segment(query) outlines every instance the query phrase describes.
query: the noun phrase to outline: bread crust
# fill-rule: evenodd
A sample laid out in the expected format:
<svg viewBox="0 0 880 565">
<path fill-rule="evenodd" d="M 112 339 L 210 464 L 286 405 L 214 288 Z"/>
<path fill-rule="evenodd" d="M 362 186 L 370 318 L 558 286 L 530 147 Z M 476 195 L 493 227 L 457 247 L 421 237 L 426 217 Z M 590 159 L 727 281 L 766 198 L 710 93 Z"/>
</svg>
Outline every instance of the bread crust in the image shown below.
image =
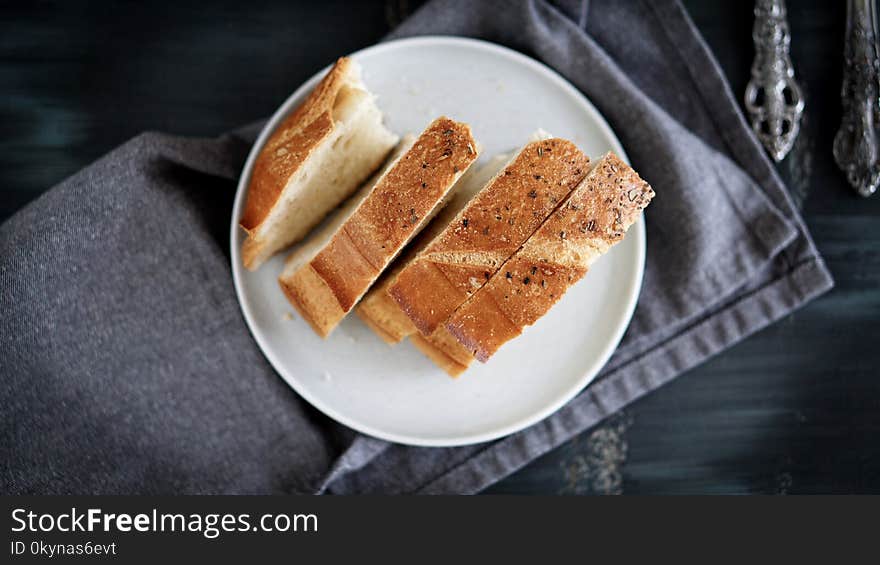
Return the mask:
<svg viewBox="0 0 880 565">
<path fill-rule="evenodd" d="M 406 335 L 401 336 L 399 333 L 390 333 L 386 331 L 387 326 L 382 324 L 376 319 L 364 314 L 361 310 L 356 310 L 356 313 L 360 319 L 364 322 L 367 327 L 389 345 L 394 345 L 405 339 Z"/>
<path fill-rule="evenodd" d="M 610 152 L 600 160 L 586 178 L 569 197 L 479 291 L 458 308 L 445 324 L 448 331 L 480 361 L 485 362 L 506 342 L 519 335 L 525 327 L 534 323 L 550 309 L 572 285 L 584 276 L 592 263 L 620 240 L 654 196 L 654 191 L 635 171 Z"/>
<path fill-rule="evenodd" d="M 240 225 L 249 235 L 260 226 L 276 203 L 292 174 L 302 166 L 312 152 L 330 133 L 334 126 L 332 111 L 333 105 L 341 89 L 349 80 L 348 76 L 352 63 L 348 57 L 341 57 L 299 107 L 282 121 L 266 142 L 255 160 L 248 188 L 247 198 Z M 247 246 L 242 252 L 247 256 Z M 251 254 L 255 243 L 251 242 Z"/>
<path fill-rule="evenodd" d="M 399 306 L 386 292 L 387 282 L 379 288 L 375 287 L 370 290 L 354 311 L 363 322 L 385 342 L 392 345 L 400 342 L 408 336 L 414 345 L 439 367 L 452 377 L 457 377 L 467 369 L 474 359 L 473 355 L 462 345 L 443 327 L 439 327 L 435 333 L 428 337 L 422 336 Z"/>
<path fill-rule="evenodd" d="M 464 177 L 458 181 L 462 186 L 456 190 L 442 210 L 431 221 L 406 247 L 361 300 L 355 310 L 356 314 L 387 343 L 395 344 L 418 331 L 409 318 L 387 292 L 390 286 L 404 267 L 435 238 L 468 202 L 477 193 L 470 178 L 466 181 Z M 466 174 L 471 174 L 472 168 Z"/>
<path fill-rule="evenodd" d="M 469 366 L 474 360 L 473 354 L 465 347 L 442 325 L 432 335 L 424 338 L 429 342 L 459 364 L 465 367 Z"/>
<path fill-rule="evenodd" d="M 344 313 L 338 305 L 321 299 L 329 291 L 326 284 L 310 265 L 306 265 L 291 277 L 286 279 L 280 278 L 279 283 L 283 292 L 289 301 L 303 317 L 316 333 L 324 337 L 330 332 Z"/>
<path fill-rule="evenodd" d="M 358 305 L 355 312 L 374 332 L 388 344 L 394 344 L 398 343 L 408 336 L 418 331 L 408 317 L 387 293 L 387 289 L 391 280 L 385 279 L 371 288 Z"/>
<path fill-rule="evenodd" d="M 586 175 L 590 159 L 568 140 L 552 138 L 528 143 L 503 170 L 489 182 L 430 244 L 404 267 L 387 291 L 425 337 L 432 335 L 455 310 L 494 275 L 498 269 L 534 232 L 556 207 Z"/>
<path fill-rule="evenodd" d="M 450 376 L 456 378 L 462 374 L 469 366 L 466 364 L 462 364 L 449 354 L 442 348 L 431 342 L 431 339 L 425 337 L 418 333 L 415 333 L 410 336 L 411 343 L 440 368 Z"/>
<path fill-rule="evenodd" d="M 281 287 L 296 287 L 285 294 L 301 297 L 304 291 L 313 292 L 308 302 L 292 300 L 293 304 L 322 336 L 326 336 L 351 309 L 408 241 L 415 235 L 462 174 L 477 158 L 476 145 L 468 125 L 444 117 L 433 121 L 413 144 L 385 174 L 325 246 L 305 265 L 292 275 L 281 274 Z M 305 270 L 311 272 L 322 281 L 321 285 L 312 284 L 306 289 L 307 280 L 298 274 Z"/>
</svg>

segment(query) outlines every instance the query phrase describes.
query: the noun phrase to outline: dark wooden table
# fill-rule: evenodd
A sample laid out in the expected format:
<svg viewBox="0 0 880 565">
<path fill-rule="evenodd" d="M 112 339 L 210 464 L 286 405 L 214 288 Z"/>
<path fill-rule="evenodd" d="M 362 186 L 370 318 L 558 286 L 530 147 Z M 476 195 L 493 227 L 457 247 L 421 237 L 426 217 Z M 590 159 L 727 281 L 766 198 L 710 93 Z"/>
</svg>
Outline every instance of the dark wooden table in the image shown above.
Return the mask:
<svg viewBox="0 0 880 565">
<path fill-rule="evenodd" d="M 779 166 L 836 280 L 836 290 L 688 373 L 597 428 L 540 459 L 489 490 L 494 493 L 817 493 L 880 492 L 880 196 L 865 201 L 855 196 L 832 161 L 831 145 L 838 122 L 844 16 L 843 2 L 789 0 L 793 59 L 808 102 L 803 129 L 793 153 Z M 190 135 L 213 135 L 270 114 L 308 75 L 338 55 L 375 43 L 415 2 L 376 0 L 357 2 L 280 2 L 263 7 L 227 0 L 205 4 L 181 0 L 166 3 L 76 2 L 15 3 L 4 6 L 0 19 L 0 221 L 43 191 L 140 131 L 157 130 Z M 686 6 L 718 58 L 737 94 L 743 92 L 752 56 L 750 3 L 688 0 Z M 333 24 L 338 16 L 361 24 L 341 31 Z"/>
</svg>

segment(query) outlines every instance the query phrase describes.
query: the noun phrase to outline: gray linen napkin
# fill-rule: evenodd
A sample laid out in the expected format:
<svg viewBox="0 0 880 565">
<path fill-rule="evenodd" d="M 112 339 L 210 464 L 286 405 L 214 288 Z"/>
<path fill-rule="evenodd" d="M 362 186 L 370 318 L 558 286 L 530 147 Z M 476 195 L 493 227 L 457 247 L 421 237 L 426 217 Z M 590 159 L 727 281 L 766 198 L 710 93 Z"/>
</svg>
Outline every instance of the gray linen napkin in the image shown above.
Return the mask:
<svg viewBox="0 0 880 565">
<path fill-rule="evenodd" d="M 833 283 L 781 182 L 750 133 L 711 54 L 677 1 L 583 2 L 433 0 L 400 26 L 393 35 L 452 34 L 486 38 L 528 53 L 556 69 L 595 102 L 620 137 L 634 165 L 659 193 L 647 214 L 648 261 L 640 303 L 624 341 L 598 379 L 558 413 L 527 430 L 495 442 L 450 449 L 412 448 L 362 436 L 325 418 L 291 391 L 264 360 L 242 321 L 230 278 L 226 232 L 237 175 L 257 130 L 251 128 L 215 139 L 187 139 L 152 133 L 139 136 L 51 190 L 0 227 L 0 337 L 3 349 L 0 375 L 0 493 L 211 493 L 215 492 L 468 493 L 482 489 L 617 410 L 830 288 Z"/>
</svg>

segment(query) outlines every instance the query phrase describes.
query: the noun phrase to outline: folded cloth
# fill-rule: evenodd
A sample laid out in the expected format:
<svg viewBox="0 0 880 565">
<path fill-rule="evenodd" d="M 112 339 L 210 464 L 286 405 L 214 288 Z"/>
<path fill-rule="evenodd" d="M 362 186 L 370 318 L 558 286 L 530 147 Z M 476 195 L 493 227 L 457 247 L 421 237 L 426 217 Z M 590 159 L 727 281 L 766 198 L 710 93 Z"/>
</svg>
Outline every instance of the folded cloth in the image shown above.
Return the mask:
<svg viewBox="0 0 880 565">
<path fill-rule="evenodd" d="M 421 8 L 392 34 L 394 38 L 422 34 L 452 34 L 483 38 L 526 52 L 556 69 L 592 100 L 616 130 L 633 164 L 659 193 L 647 214 L 648 256 L 642 294 L 632 324 L 618 350 L 595 382 L 554 415 L 528 429 L 498 441 L 460 448 L 417 448 L 391 444 L 353 432 L 321 415 L 290 390 L 265 361 L 243 322 L 231 283 L 227 231 L 235 182 L 256 132 L 254 128 L 213 139 L 187 139 L 152 133 L 139 136 L 46 193 L 0 227 L 0 337 L 3 346 L 0 373 L 0 490 L 4 493 L 314 493 L 472 493 L 482 489 L 673 378 L 830 288 L 832 281 L 778 176 L 747 128 L 721 72 L 681 6 L 673 0 L 623 2 L 434 0 Z"/>
</svg>

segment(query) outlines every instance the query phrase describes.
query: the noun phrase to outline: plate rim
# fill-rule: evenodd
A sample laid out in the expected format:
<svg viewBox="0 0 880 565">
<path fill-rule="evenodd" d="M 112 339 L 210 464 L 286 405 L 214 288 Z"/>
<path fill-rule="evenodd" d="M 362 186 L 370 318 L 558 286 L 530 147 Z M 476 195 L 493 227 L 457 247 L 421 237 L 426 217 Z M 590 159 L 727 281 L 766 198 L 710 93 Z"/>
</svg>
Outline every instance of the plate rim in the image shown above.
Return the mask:
<svg viewBox="0 0 880 565">
<path fill-rule="evenodd" d="M 289 114 L 295 101 L 312 89 L 332 65 L 326 65 L 299 86 L 278 108 L 266 122 L 252 146 L 238 179 L 230 221 L 230 262 L 236 298 L 249 331 L 264 356 L 282 380 L 307 402 L 331 419 L 368 436 L 400 444 L 424 447 L 453 447 L 482 443 L 506 437 L 542 421 L 563 407 L 591 383 L 613 355 L 630 324 L 640 295 L 645 268 L 647 240 L 643 213 L 629 231 L 628 237 L 636 237 L 636 273 L 627 289 L 625 312 L 605 347 L 578 379 L 573 379 L 571 385 L 543 408 L 506 425 L 477 433 L 428 438 L 381 430 L 343 414 L 310 393 L 284 365 L 261 335 L 247 296 L 242 290 L 241 276 L 245 275 L 241 262 L 238 240 L 240 229 L 238 220 L 243 206 L 246 188 L 257 154 L 281 120 Z M 358 50 L 348 55 L 353 58 L 408 46 L 439 46 L 462 45 L 491 52 L 531 68 L 577 100 L 592 116 L 597 126 L 611 142 L 612 150 L 628 163 L 629 159 L 618 138 L 601 113 L 585 95 L 554 70 L 543 63 L 513 49 L 480 39 L 440 35 L 427 35 L 387 41 Z"/>
</svg>

